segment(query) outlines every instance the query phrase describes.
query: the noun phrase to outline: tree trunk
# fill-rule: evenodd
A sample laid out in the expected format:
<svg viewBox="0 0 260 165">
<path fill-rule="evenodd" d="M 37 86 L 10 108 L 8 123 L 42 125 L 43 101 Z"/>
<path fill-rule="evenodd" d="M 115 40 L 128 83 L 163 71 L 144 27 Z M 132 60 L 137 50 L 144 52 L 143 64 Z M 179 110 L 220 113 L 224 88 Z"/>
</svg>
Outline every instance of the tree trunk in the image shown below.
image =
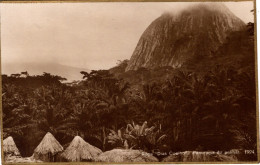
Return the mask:
<svg viewBox="0 0 260 165">
<path fill-rule="evenodd" d="M 102 130 L 102 135 L 103 139 L 102 137 L 103 141 L 103 142 L 102 146 L 104 152 L 105 151 L 105 147 L 106 139 L 105 127 L 103 125 Z"/>
</svg>

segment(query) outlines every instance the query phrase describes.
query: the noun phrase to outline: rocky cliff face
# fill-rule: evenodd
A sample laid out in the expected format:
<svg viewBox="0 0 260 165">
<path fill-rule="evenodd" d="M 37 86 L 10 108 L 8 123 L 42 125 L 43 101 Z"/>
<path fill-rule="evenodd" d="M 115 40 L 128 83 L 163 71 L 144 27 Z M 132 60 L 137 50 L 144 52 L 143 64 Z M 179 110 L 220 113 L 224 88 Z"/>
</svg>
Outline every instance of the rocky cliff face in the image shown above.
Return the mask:
<svg viewBox="0 0 260 165">
<path fill-rule="evenodd" d="M 150 68 L 162 67 L 163 66 L 181 67 L 184 63 L 193 59 L 200 59 L 204 57 L 213 57 L 218 48 L 225 42 L 227 35 L 231 32 L 240 30 L 245 27 L 245 23 L 243 22 L 237 17 L 222 3 L 201 3 L 192 6 L 176 14 L 166 13 L 155 20 L 145 31 L 142 35 L 135 49 L 127 67 L 125 71 L 131 70 L 135 70 L 141 67 Z"/>
</svg>

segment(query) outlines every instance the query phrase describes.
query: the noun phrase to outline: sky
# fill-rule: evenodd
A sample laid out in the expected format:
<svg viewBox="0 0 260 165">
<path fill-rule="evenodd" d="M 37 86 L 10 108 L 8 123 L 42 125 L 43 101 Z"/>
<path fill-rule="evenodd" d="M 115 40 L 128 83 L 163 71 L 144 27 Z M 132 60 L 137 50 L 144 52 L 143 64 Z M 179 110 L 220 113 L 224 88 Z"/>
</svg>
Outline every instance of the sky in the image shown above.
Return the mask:
<svg viewBox="0 0 260 165">
<path fill-rule="evenodd" d="M 191 2 L 120 2 L 101 2 L 95 3 L 90 3 L 1 3 L 1 58 L 3 72 L 6 68 L 5 65 L 11 63 L 57 63 L 75 67 L 91 69 L 108 69 L 116 65 L 119 60 L 130 59 L 140 37 L 150 23 L 166 11 L 175 11 L 187 7 Z M 246 23 L 254 20 L 253 14 L 249 11 L 253 9 L 253 0 L 246 2 L 223 2 L 232 12 Z"/>
</svg>

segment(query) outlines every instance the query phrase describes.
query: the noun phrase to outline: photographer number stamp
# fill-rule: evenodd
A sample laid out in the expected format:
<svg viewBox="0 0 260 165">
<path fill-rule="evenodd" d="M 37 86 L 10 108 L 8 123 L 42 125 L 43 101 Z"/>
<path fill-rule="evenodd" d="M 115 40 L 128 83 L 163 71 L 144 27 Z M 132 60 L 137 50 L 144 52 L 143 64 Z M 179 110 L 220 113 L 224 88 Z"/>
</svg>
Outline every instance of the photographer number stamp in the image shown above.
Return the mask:
<svg viewBox="0 0 260 165">
<path fill-rule="evenodd" d="M 247 154 L 254 154 L 254 150 L 244 150 L 244 153 Z"/>
</svg>

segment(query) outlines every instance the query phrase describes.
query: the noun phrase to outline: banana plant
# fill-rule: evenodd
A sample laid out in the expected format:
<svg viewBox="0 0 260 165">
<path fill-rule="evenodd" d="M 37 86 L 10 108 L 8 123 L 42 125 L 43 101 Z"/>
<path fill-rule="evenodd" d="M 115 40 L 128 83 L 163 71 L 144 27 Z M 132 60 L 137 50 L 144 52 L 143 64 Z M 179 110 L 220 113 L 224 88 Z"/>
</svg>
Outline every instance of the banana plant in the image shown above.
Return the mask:
<svg viewBox="0 0 260 165">
<path fill-rule="evenodd" d="M 118 130 L 117 132 L 113 130 L 110 130 L 110 132 L 107 138 L 108 142 L 109 143 L 113 146 L 119 148 L 121 148 L 128 149 L 129 147 L 128 143 L 124 136 L 124 133 L 123 135 L 121 130 Z"/>
<path fill-rule="evenodd" d="M 125 130 L 118 130 L 117 132 L 113 130 L 110 130 L 110 132 L 107 138 L 109 144 L 110 144 L 114 147 L 118 148 L 122 148 L 129 149 L 127 148 L 134 149 L 139 149 L 147 151 L 153 151 L 151 150 L 156 149 L 161 145 L 163 141 L 166 137 L 166 135 L 162 135 L 160 129 L 156 130 L 155 126 L 148 127 L 147 125 L 147 121 L 146 121 L 141 125 L 135 124 L 133 121 L 132 124 L 128 124 Z"/>
</svg>

